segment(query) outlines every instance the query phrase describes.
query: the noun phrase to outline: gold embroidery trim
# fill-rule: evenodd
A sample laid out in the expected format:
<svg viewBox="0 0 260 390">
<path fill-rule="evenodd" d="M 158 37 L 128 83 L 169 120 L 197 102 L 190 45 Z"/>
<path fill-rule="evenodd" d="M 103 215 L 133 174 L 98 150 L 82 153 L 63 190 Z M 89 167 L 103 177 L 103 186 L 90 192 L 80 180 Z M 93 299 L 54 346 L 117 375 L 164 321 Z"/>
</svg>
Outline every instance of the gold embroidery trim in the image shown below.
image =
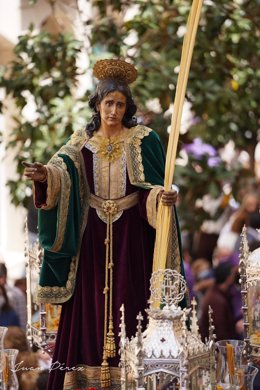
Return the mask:
<svg viewBox="0 0 260 390">
<path fill-rule="evenodd" d="M 82 210 L 80 224 L 80 238 L 78 243 L 81 243 L 84 232 L 87 222 L 87 217 L 89 206 L 88 201 L 90 194 L 89 187 L 87 182 L 85 168 L 84 159 L 80 150 L 81 146 L 85 144 L 79 141 L 74 148 L 70 147 L 71 143 L 63 147 L 58 153 L 63 153 L 68 155 L 74 162 L 78 170 L 79 178 L 80 194 L 80 198 Z M 70 270 L 68 275 L 68 279 L 65 287 L 53 286 L 38 286 L 38 301 L 41 303 L 49 302 L 47 303 L 64 303 L 72 296 L 74 289 L 76 278 L 76 273 L 77 271 L 81 245 L 79 244 L 79 249 L 77 255 L 72 258 L 70 266 Z"/>
<path fill-rule="evenodd" d="M 57 230 L 55 240 L 52 247 L 49 250 L 53 252 L 58 252 L 61 248 L 64 240 L 64 236 L 66 227 L 66 222 L 68 213 L 69 203 L 69 198 L 71 186 L 71 182 L 70 177 L 67 171 L 67 167 L 65 163 L 64 163 L 62 172 L 60 168 L 60 195 L 58 208 L 59 218 L 57 225 Z"/>
<path fill-rule="evenodd" d="M 147 198 L 146 205 L 147 216 L 148 222 L 153 228 L 156 228 L 157 214 L 157 199 L 159 194 L 163 189 L 163 187 L 161 186 L 156 186 L 150 190 L 150 192 Z"/>
<path fill-rule="evenodd" d="M 80 151 L 88 140 L 89 137 L 84 129 L 79 129 L 81 130 L 76 130 L 72 135 L 70 139 L 66 145 L 71 145 L 75 147 Z"/>
<path fill-rule="evenodd" d="M 48 165 L 46 165 L 47 173 L 47 189 L 46 200 L 46 204 L 42 205 L 41 205 L 40 209 L 45 210 L 49 210 L 56 206 L 56 205 L 58 201 L 58 197 L 60 190 L 60 179 L 59 172 L 56 167 L 51 167 Z M 33 183 L 33 191 L 34 201 L 35 199 L 35 187 Z"/>
<path fill-rule="evenodd" d="M 80 197 L 82 200 L 81 205 L 82 207 L 83 201 L 83 196 L 85 191 L 84 186 L 85 182 L 84 181 L 84 177 L 86 177 L 86 176 L 84 168 L 84 160 L 82 155 L 76 147 L 69 144 L 67 144 L 62 147 L 59 152 L 60 153 L 67 155 L 73 162 L 78 172 L 79 181 L 79 185 Z"/>
<path fill-rule="evenodd" d="M 64 381 L 63 390 L 70 390 L 80 388 L 86 388 L 92 387 L 98 390 L 101 388 L 100 383 L 101 367 L 97 366 L 98 367 L 93 367 L 82 364 L 79 364 L 73 367 L 73 371 L 66 372 Z M 117 390 L 121 390 L 121 372 L 120 368 L 116 367 L 110 367 L 111 381 L 111 385 L 110 389 Z"/>
<path fill-rule="evenodd" d="M 141 147 L 142 139 L 147 136 L 153 130 L 144 126 L 139 125 L 130 129 L 128 135 L 125 140 L 125 145 L 128 173 L 131 184 L 135 185 L 138 184 L 143 184 L 144 187 L 150 188 L 152 184 L 145 182 L 144 168 L 142 161 Z"/>
<path fill-rule="evenodd" d="M 67 171 L 67 167 L 62 158 L 56 153 L 49 162 L 46 167 L 48 172 L 47 183 L 47 203 L 40 208 L 44 210 L 49 210 L 56 206 L 59 199 L 59 207 L 60 219 L 57 225 L 57 230 L 55 239 L 50 251 L 56 252 L 60 250 L 63 242 L 66 225 L 65 222 L 67 218 L 71 183 L 69 175 Z"/>
<path fill-rule="evenodd" d="M 55 167 L 51 167 L 47 165 L 46 167 L 47 171 L 47 196 L 46 207 L 43 208 L 46 210 L 50 209 L 54 207 L 55 207 L 58 201 L 58 197 L 60 190 L 60 177 L 58 169 Z"/>
<path fill-rule="evenodd" d="M 57 157 L 51 161 L 53 165 L 57 160 L 59 164 L 61 159 L 62 161 L 60 168 L 60 177 L 61 179 L 60 194 L 59 213 L 60 217 L 57 226 L 57 234 L 53 245 L 50 251 L 57 252 L 60 250 L 64 240 L 64 237 L 68 212 L 70 191 L 71 187 L 71 182 L 70 177 L 67 171 L 67 167 L 62 158 L 61 157 Z M 61 153 L 67 155 L 73 161 L 78 172 L 79 180 L 79 186 L 80 198 L 83 199 L 83 195 L 84 189 L 82 185 L 82 172 L 81 168 L 80 159 L 81 153 L 77 150 L 75 146 L 65 145 L 60 149 L 59 154 Z M 81 206 L 84 204 L 81 202 Z"/>
<path fill-rule="evenodd" d="M 175 270 L 180 273 L 181 273 L 181 258 L 179 241 L 178 237 L 177 226 L 174 207 L 172 207 L 172 210 L 170 224 L 169 245 L 168 254 L 166 262 L 166 268 L 170 268 Z"/>
<path fill-rule="evenodd" d="M 70 270 L 68 275 L 68 279 L 65 287 L 53 286 L 54 287 L 48 286 L 38 286 L 37 297 L 37 302 L 40 303 L 63 303 L 67 301 L 72 295 L 74 290 L 74 286 L 76 277 L 77 261 L 77 256 L 75 256 L 74 258 L 73 256 L 70 266 Z"/>
</svg>

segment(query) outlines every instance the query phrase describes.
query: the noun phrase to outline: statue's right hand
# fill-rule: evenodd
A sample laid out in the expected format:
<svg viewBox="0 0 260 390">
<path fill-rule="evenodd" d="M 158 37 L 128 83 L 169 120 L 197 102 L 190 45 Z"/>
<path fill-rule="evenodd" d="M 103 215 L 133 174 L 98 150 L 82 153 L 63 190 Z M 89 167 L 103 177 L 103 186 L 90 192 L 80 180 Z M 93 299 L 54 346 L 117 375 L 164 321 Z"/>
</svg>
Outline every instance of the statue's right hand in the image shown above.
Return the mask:
<svg viewBox="0 0 260 390">
<path fill-rule="evenodd" d="M 33 163 L 29 163 L 24 161 L 21 163 L 25 166 L 24 175 L 27 179 L 29 179 L 35 181 L 43 182 L 47 180 L 47 171 L 46 167 L 42 164 L 38 162 Z"/>
</svg>

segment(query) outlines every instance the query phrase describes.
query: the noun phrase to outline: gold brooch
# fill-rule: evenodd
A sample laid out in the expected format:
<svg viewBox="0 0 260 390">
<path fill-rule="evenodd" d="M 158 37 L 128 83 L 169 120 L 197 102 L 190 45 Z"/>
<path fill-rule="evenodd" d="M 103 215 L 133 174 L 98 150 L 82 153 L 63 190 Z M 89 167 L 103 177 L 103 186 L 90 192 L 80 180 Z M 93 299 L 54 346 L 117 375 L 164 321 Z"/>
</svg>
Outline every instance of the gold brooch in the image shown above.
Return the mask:
<svg viewBox="0 0 260 390">
<path fill-rule="evenodd" d="M 100 137 L 98 143 L 98 148 L 97 155 L 98 155 L 102 158 L 109 161 L 110 162 L 112 162 L 116 160 L 121 156 L 122 152 L 122 140 L 120 136 L 116 136 L 116 137 L 107 138 L 103 137 Z"/>
<path fill-rule="evenodd" d="M 137 77 L 137 71 L 135 67 L 131 64 L 123 60 L 117 59 L 106 59 L 97 61 L 93 68 L 93 73 L 96 78 L 100 80 L 111 79 L 117 78 L 123 81 L 127 84 L 129 84 L 135 81 Z"/>
<path fill-rule="evenodd" d="M 114 215 L 116 214 L 118 210 L 118 206 L 115 201 L 111 200 L 107 200 L 102 203 L 102 208 L 105 214 L 107 215 L 112 214 L 110 215 Z"/>
</svg>

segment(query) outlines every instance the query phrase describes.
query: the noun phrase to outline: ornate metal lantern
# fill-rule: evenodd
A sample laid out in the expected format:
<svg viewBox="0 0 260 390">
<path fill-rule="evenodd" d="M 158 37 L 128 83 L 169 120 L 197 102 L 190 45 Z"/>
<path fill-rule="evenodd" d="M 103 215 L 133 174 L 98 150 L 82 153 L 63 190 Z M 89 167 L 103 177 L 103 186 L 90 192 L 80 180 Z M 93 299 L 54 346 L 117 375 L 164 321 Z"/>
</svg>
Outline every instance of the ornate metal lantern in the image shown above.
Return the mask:
<svg viewBox="0 0 260 390">
<path fill-rule="evenodd" d="M 38 241 L 30 246 L 26 239 L 25 246 L 26 271 L 27 289 L 27 337 L 31 346 L 35 345 L 40 348 L 51 354 L 55 343 L 60 313 L 60 306 L 48 304 L 39 304 L 37 301 L 37 291 L 39 283 L 39 277 L 43 256 L 43 250 Z M 25 228 L 26 237 L 28 237 L 27 227 Z"/>
<path fill-rule="evenodd" d="M 247 343 L 247 352 L 248 360 L 255 358 L 260 358 L 260 247 L 255 250 L 250 252 L 247 236 L 247 230 L 244 226 L 241 236 L 242 240 L 241 241 L 240 268 L 241 282 L 242 304 L 244 323 L 245 340 Z"/>
<path fill-rule="evenodd" d="M 210 335 L 206 345 L 202 342 L 199 334 L 195 307 L 197 302 L 192 302 L 192 309 L 181 309 L 178 305 L 184 297 L 186 289 L 186 281 L 177 271 L 167 269 L 153 273 L 151 280 L 151 292 L 150 307 L 147 311 L 148 315 L 148 325 L 146 330 L 142 332 L 141 325 L 142 315 L 137 316 L 138 323 L 136 337 L 129 340 L 126 336 L 124 313 L 124 307 L 122 307 L 120 343 L 121 369 L 121 376 L 122 390 L 136 388 L 140 390 L 146 388 L 166 388 L 177 389 L 190 389 L 194 390 L 203 389 L 210 389 L 215 382 L 214 371 L 215 373 L 214 339 L 212 321 L 210 315 Z M 191 317 L 190 331 L 186 325 L 188 317 Z"/>
</svg>

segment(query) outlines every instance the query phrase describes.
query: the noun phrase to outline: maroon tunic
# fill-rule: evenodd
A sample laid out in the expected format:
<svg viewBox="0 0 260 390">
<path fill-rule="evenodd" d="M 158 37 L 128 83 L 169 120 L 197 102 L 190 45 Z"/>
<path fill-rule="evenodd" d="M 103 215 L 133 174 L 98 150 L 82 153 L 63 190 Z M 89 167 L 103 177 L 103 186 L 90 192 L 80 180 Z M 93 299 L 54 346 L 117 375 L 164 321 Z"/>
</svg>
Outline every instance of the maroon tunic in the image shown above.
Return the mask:
<svg viewBox="0 0 260 390">
<path fill-rule="evenodd" d="M 102 362 L 104 335 L 104 296 L 103 291 L 105 283 L 105 247 L 104 242 L 106 235 L 106 225 L 98 216 L 96 210 L 90 207 L 89 209 L 87 225 L 82 240 L 78 271 L 74 295 L 69 301 L 63 304 L 53 361 L 57 361 L 64 367 L 74 367 L 80 364 L 91 366 L 100 366 Z M 131 185 L 127 174 L 126 185 L 126 196 L 139 190 L 139 203 L 129 209 L 124 211 L 121 217 L 113 223 L 113 258 L 114 262 L 113 277 L 113 315 L 114 331 L 116 338 L 116 349 L 118 353 L 119 344 L 118 340 L 120 317 L 120 305 L 125 304 L 126 329 L 128 337 L 136 333 L 136 317 L 140 310 L 144 314 L 149 296 L 149 282 L 152 269 L 152 265 L 155 231 L 148 223 L 146 219 L 146 201 L 149 191 L 140 189 Z M 85 147 L 83 153 L 90 192 L 94 194 L 93 161 L 93 153 Z M 65 373 L 64 370 L 56 369 L 51 371 L 47 390 L 62 390 Z M 108 360 L 109 366 L 118 367 L 119 356 Z"/>
</svg>

